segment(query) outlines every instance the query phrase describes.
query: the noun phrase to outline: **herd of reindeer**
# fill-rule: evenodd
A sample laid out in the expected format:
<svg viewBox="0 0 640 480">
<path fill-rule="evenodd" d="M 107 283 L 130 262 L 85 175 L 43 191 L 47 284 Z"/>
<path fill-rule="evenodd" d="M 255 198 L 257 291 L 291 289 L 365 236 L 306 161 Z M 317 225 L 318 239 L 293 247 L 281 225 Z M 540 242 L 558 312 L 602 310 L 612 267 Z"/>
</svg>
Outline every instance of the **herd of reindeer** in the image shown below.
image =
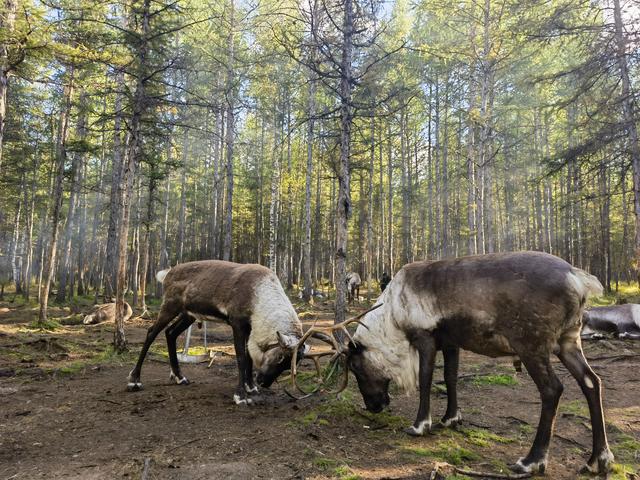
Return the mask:
<svg viewBox="0 0 640 480">
<path fill-rule="evenodd" d="M 404 432 L 417 437 L 431 431 L 430 393 L 437 350 L 443 352 L 447 407 L 438 427 L 455 427 L 462 419 L 456 397 L 460 348 L 492 357 L 510 356 L 523 364 L 540 392 L 541 412 L 537 432 L 529 453 L 510 467 L 517 473 L 545 473 L 549 445 L 563 385 L 551 366 L 551 354 L 555 355 L 576 380 L 588 402 L 594 447 L 583 471 L 601 475 L 611 470 L 613 459 L 606 437 L 600 379 L 586 362 L 580 340 L 613 334 L 620 338 L 640 339 L 640 305 L 631 304 L 585 309 L 588 296 L 602 294 L 603 288 L 597 278 L 557 257 L 539 251 L 480 255 L 437 261 L 424 261 L 407 264 L 392 277 L 386 272 L 379 281 L 382 293 L 370 309 L 358 317 L 327 327 L 313 326 L 306 331 L 274 271 L 260 265 L 211 260 L 184 263 L 156 274 L 165 289 L 160 313 L 148 331 L 137 362 L 128 377 L 128 391 L 142 390 L 141 369 L 149 347 L 160 332 L 165 331 L 171 371 L 170 380 L 181 386 L 190 383 L 181 371 L 176 352 L 177 337 L 195 321 L 222 321 L 232 328 L 238 371 L 238 383 L 233 397 L 236 404 L 253 405 L 259 398 L 259 388 L 267 388 L 288 369 L 295 384 L 303 394 L 309 395 L 296 381 L 299 362 L 305 358 L 313 359 L 320 374 L 318 359 L 327 355 L 331 362 L 342 362 L 343 379 L 338 390 L 346 388 L 350 372 L 354 374 L 367 409 L 377 414 L 390 403 L 389 386 L 392 381 L 404 390 L 419 390 L 419 407 L 415 421 Z M 99 323 L 115 315 L 115 304 L 105 304 L 86 317 L 84 324 Z M 357 273 L 349 273 L 346 278 L 349 302 L 358 298 L 361 279 Z M 312 351 L 311 338 L 328 344 L 330 349 Z M 357 324 L 354 334 L 347 329 L 349 324 Z M 131 308 L 127 305 L 127 317 L 132 316 Z"/>
</svg>

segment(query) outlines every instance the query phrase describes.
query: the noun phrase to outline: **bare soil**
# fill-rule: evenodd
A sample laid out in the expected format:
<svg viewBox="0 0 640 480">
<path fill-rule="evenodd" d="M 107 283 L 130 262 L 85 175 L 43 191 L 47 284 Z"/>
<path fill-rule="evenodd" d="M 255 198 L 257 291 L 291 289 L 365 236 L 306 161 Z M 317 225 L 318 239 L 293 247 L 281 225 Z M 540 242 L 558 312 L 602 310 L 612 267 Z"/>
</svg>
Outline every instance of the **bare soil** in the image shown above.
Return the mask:
<svg viewBox="0 0 640 480">
<path fill-rule="evenodd" d="M 135 318 L 126 325 L 131 354 L 116 356 L 108 351 L 114 328 L 110 324 L 91 327 L 70 324 L 46 333 L 28 328 L 34 317 L 34 306 L 14 305 L 0 302 L 0 479 L 68 478 L 89 479 L 117 478 L 150 479 L 265 479 L 274 478 L 409 479 L 428 478 L 438 461 L 477 471 L 508 473 L 507 466 L 526 453 L 534 436 L 539 413 L 539 396 L 527 373 L 515 373 L 509 359 L 492 359 L 465 352 L 461 360 L 459 395 L 464 424 L 456 430 L 441 430 L 421 438 L 408 437 L 401 430 L 410 424 L 417 409 L 417 394 L 393 394 L 390 411 L 376 416 L 366 412 L 354 381 L 342 396 L 319 395 L 295 402 L 284 391 L 286 380 L 263 393 L 263 405 L 237 406 L 231 401 L 237 379 L 230 328 L 210 323 L 210 338 L 219 352 L 210 370 L 206 364 L 184 365 L 183 371 L 192 383 L 186 387 L 169 384 L 169 366 L 162 353 L 164 338 L 160 335 L 142 371 L 143 391 L 131 393 L 125 391 L 127 375 L 133 365 L 150 321 Z M 610 442 L 619 464 L 612 478 L 640 479 L 640 342 L 609 340 L 586 344 L 585 352 L 604 384 L 604 401 Z M 566 370 L 557 362 L 557 371 L 565 386 L 551 449 L 546 479 L 579 479 L 578 471 L 590 454 L 591 438 L 587 406 L 581 392 Z M 305 313 L 305 322 L 330 321 L 330 305 L 324 304 Z M 446 400 L 438 384 L 432 393 L 434 419 L 443 414 Z M 51 317 L 72 323 L 78 319 L 67 309 L 54 309 Z M 450 479 L 468 478 L 459 474 L 444 475 Z M 441 369 L 434 379 L 442 380 Z"/>
</svg>

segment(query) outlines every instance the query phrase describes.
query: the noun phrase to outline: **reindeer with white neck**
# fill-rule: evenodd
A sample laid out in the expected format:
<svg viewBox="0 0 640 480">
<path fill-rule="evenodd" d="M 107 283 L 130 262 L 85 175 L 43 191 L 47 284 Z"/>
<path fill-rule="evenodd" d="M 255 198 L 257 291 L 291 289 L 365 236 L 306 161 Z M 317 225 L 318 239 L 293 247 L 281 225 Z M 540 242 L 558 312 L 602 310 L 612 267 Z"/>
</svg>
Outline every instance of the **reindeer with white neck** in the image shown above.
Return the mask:
<svg viewBox="0 0 640 480">
<path fill-rule="evenodd" d="M 253 368 L 257 369 L 256 381 L 260 386 L 269 387 L 282 372 L 290 368 L 293 349 L 297 346 L 302 335 L 302 325 L 292 305 L 274 272 L 267 268 L 256 264 L 243 264 L 214 260 L 183 263 L 171 269 L 158 272 L 157 279 L 164 284 L 164 298 L 157 320 L 149 329 L 136 365 L 129 375 L 128 391 L 142 390 L 140 378 L 141 368 L 148 350 L 158 334 L 165 329 L 171 370 L 170 379 L 179 385 L 188 384 L 188 379 L 182 375 L 176 354 L 176 340 L 195 320 L 225 322 L 232 327 L 239 377 L 239 382 L 234 397 L 235 404 L 252 404 L 259 389 L 254 383 Z M 304 346 L 301 351 L 300 361 L 306 350 Z"/>
<path fill-rule="evenodd" d="M 582 351 L 580 338 L 581 318 L 588 295 L 602 293 L 602 287 L 596 278 L 554 256 L 537 252 L 481 255 L 450 260 L 417 262 L 403 266 L 376 303 L 381 307 L 365 315 L 348 345 L 335 347 L 344 356 L 349 369 L 354 373 L 368 410 L 378 413 L 389 404 L 389 383 L 394 380 L 405 391 L 419 387 L 420 403 L 416 420 L 406 431 L 409 435 L 422 435 L 431 429 L 430 394 L 436 351 L 442 349 L 444 356 L 444 372 L 448 398 L 447 410 L 441 422 L 446 427 L 460 422 L 456 394 L 459 348 L 493 357 L 518 355 L 538 388 L 542 405 L 538 430 L 529 453 L 511 468 L 520 473 L 543 473 L 546 467 L 548 450 L 558 405 L 563 387 L 550 362 L 551 354 L 556 355 L 579 384 L 588 402 L 592 424 L 593 450 L 584 470 L 601 474 L 610 470 L 614 458 L 607 443 L 602 405 L 600 380 L 587 363 Z M 333 327 L 315 330 L 326 334 L 345 327 L 340 324 Z"/>
</svg>

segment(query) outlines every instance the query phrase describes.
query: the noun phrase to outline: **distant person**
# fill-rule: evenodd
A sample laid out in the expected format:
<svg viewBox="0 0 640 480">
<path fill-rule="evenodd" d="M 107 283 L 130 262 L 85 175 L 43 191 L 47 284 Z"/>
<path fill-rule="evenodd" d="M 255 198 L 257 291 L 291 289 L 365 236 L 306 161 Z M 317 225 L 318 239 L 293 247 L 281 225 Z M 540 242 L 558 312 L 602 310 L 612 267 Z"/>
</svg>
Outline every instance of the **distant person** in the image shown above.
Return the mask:
<svg viewBox="0 0 640 480">
<path fill-rule="evenodd" d="M 390 283 L 391 279 L 390 275 L 385 271 L 386 272 L 383 272 L 382 276 L 379 282 L 380 286 L 381 292 L 385 292 L 384 291 L 389 283 Z"/>
</svg>

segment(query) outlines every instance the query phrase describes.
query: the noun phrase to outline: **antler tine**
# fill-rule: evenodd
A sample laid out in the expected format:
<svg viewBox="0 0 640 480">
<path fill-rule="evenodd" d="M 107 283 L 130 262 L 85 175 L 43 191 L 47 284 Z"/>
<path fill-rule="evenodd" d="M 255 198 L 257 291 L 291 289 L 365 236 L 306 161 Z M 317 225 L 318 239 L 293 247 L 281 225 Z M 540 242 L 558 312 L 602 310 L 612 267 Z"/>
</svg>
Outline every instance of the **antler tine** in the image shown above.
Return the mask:
<svg viewBox="0 0 640 480">
<path fill-rule="evenodd" d="M 305 391 L 298 383 L 297 378 L 297 360 L 299 348 L 311 337 L 324 341 L 332 346 L 332 350 L 328 352 L 318 352 L 307 356 L 313 360 L 319 376 L 321 377 L 321 370 L 319 362 L 319 358 L 323 356 L 332 355 L 329 363 L 333 365 L 327 378 L 332 376 L 337 364 L 337 360 L 344 355 L 344 351 L 333 336 L 332 333 L 338 330 L 342 331 L 349 339 L 350 342 L 356 344 L 353 338 L 346 326 L 352 323 L 357 323 L 368 329 L 368 327 L 359 320 L 370 312 L 382 306 L 382 302 L 356 316 L 343 322 L 329 326 L 323 327 L 317 327 L 315 322 L 303 335 L 293 350 L 290 376 L 292 385 L 304 395 L 301 398 L 284 389 L 286 393 L 293 398 L 298 399 L 306 398 L 316 393 L 322 389 L 322 384 L 310 392 Z M 342 383 L 337 391 L 330 393 L 338 393 L 344 390 L 348 384 L 349 375 L 346 361 L 343 367 L 344 374 Z"/>
</svg>

